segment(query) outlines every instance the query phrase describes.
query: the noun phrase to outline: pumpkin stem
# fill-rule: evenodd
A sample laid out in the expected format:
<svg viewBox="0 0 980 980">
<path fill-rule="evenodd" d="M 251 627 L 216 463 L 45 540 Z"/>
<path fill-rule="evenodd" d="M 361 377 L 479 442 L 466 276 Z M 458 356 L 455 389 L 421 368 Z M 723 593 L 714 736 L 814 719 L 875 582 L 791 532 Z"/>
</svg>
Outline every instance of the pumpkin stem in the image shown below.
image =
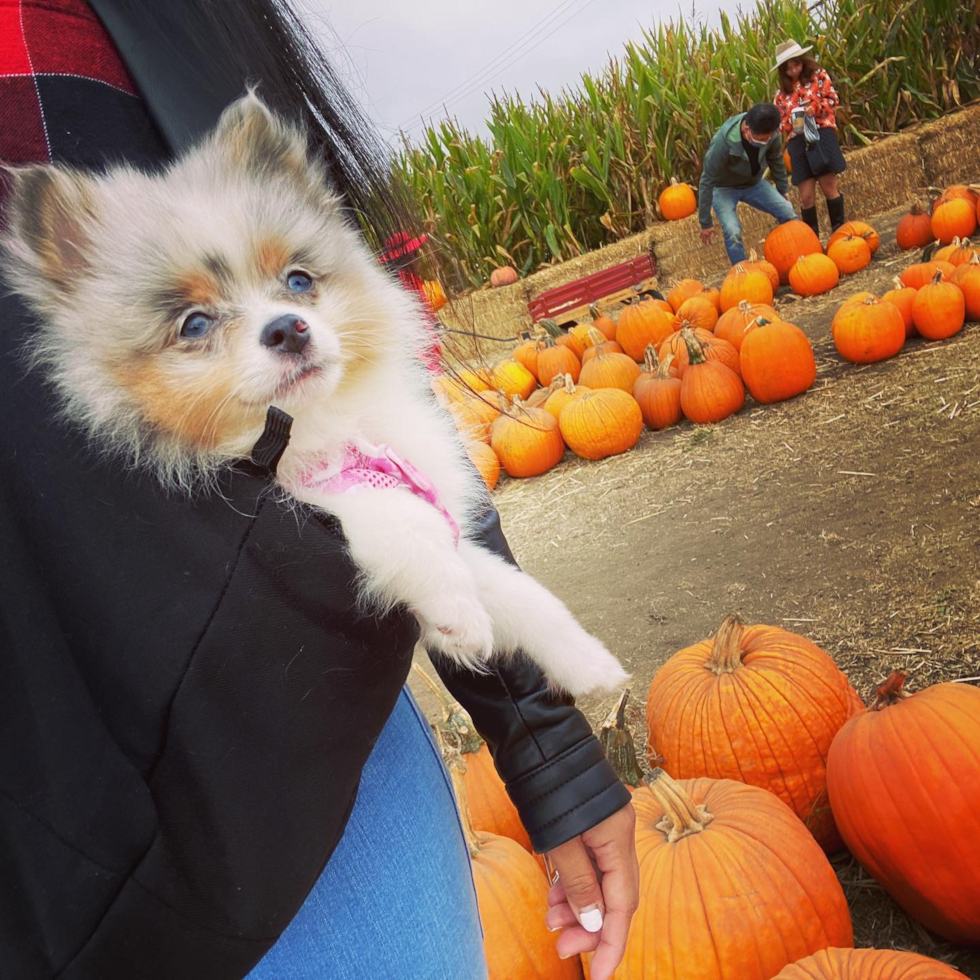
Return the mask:
<svg viewBox="0 0 980 980">
<path fill-rule="evenodd" d="M 563 384 L 562 386 L 565 392 L 570 395 L 574 393 L 576 387 L 571 375 L 567 372 L 562 380 Z"/>
<path fill-rule="evenodd" d="M 593 321 L 599 319 L 602 314 L 600 312 L 597 304 L 591 304 L 589 307 L 589 313 Z M 633 299 L 629 300 L 632 304 Z"/>
<path fill-rule="evenodd" d="M 688 794 L 665 772 L 659 768 L 654 770 L 646 785 L 658 803 L 665 811 L 664 816 L 655 827 L 666 835 L 668 843 L 673 843 L 685 837 L 702 832 L 714 817 L 703 804 L 695 804 Z"/>
<path fill-rule="evenodd" d="M 671 365 L 675 359 L 675 353 L 669 353 L 659 365 L 656 372 L 656 377 L 662 379 L 667 379 L 671 377 L 670 372 Z"/>
<path fill-rule="evenodd" d="M 635 788 L 642 784 L 642 775 L 637 758 L 633 738 L 625 722 L 625 711 L 630 691 L 626 689 L 601 725 L 599 735 L 599 740 L 603 747 L 607 758 L 623 783 Z"/>
<path fill-rule="evenodd" d="M 750 249 L 748 260 L 750 264 L 758 261 L 758 255 L 756 249 Z"/>
<path fill-rule="evenodd" d="M 446 745 L 438 736 L 437 729 L 437 740 L 445 763 L 449 772 L 458 808 L 466 844 L 471 859 L 475 858 L 480 852 L 479 840 L 472 824 L 472 820 L 468 805 L 468 797 L 463 776 L 466 770 L 465 764 L 458 749 Z"/>
<path fill-rule="evenodd" d="M 751 306 L 746 299 L 741 299 L 738 304 L 738 311 L 744 316 L 751 314 Z"/>
<path fill-rule="evenodd" d="M 647 345 L 644 352 L 644 371 L 652 373 L 659 367 L 659 359 L 655 347 L 652 343 Z"/>
<path fill-rule="evenodd" d="M 942 282 L 946 279 L 945 275 L 942 269 L 937 269 L 931 281 L 932 284 L 938 284 Z"/>
<path fill-rule="evenodd" d="M 741 639 L 744 632 L 744 625 L 737 615 L 731 614 L 726 616 L 715 635 L 711 651 L 704 665 L 717 675 L 734 672 L 741 666 L 744 653 L 741 643 Z"/>
<path fill-rule="evenodd" d="M 548 318 L 541 321 L 539 325 L 549 336 L 556 339 L 561 336 L 563 332 L 557 322 L 557 321 L 551 318 Z"/>
<path fill-rule="evenodd" d="M 607 341 L 608 339 L 601 331 L 595 328 L 590 328 L 588 331 L 588 336 L 592 346 L 599 346 Z"/>
<path fill-rule="evenodd" d="M 914 200 L 910 209 L 910 213 L 914 215 L 920 215 L 925 213 L 924 208 L 921 202 L 918 199 Z"/>
<path fill-rule="evenodd" d="M 555 346 L 555 342 L 553 336 L 549 334 L 547 334 L 538 341 L 536 346 L 539 351 L 548 349 Z"/>
<path fill-rule="evenodd" d="M 694 365 L 706 362 L 707 359 L 704 353 L 703 347 L 691 329 L 689 321 L 684 320 L 680 330 L 680 334 L 687 347 L 690 365 Z"/>
<path fill-rule="evenodd" d="M 902 281 L 899 276 L 894 276 L 892 281 L 894 284 L 896 289 L 900 290 L 905 288 L 905 284 Z"/>
<path fill-rule="evenodd" d="M 876 700 L 870 710 L 879 711 L 911 696 L 903 689 L 908 675 L 898 670 L 894 670 L 884 682 L 876 688 Z"/>
</svg>

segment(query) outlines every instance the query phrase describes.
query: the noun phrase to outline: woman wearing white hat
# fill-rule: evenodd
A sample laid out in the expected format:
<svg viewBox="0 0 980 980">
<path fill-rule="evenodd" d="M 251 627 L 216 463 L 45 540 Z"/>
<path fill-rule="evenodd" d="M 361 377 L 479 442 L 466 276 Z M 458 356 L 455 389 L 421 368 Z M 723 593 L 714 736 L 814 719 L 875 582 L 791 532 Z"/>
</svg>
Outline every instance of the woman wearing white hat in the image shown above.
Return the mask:
<svg viewBox="0 0 980 980">
<path fill-rule="evenodd" d="M 837 137 L 835 111 L 840 101 L 829 75 L 809 53 L 813 47 L 803 47 L 791 38 L 777 47 L 775 68 L 778 72 L 780 85 L 773 100 L 781 115 L 781 130 L 788 139 L 787 147 L 792 165 L 792 183 L 799 188 L 803 220 L 817 232 L 816 186 L 818 182 L 826 199 L 831 228 L 835 230 L 844 223 L 844 200 L 837 187 L 838 175 L 847 168 Z"/>
</svg>

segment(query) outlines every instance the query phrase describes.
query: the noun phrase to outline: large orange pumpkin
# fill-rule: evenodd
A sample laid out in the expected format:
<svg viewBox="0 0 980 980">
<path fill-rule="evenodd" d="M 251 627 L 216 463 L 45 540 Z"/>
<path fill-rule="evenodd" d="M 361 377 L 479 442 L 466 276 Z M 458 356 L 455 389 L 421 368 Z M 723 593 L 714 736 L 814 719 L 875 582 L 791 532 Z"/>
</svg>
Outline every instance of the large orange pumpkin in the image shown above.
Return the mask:
<svg viewBox="0 0 980 980">
<path fill-rule="evenodd" d="M 492 370 L 490 383 L 492 388 L 503 393 L 509 398 L 516 395 L 525 400 L 537 386 L 537 382 L 533 374 L 525 367 L 517 361 L 510 359 L 506 359 L 495 365 Z"/>
<path fill-rule="evenodd" d="M 683 328 L 681 332 L 687 351 L 689 364 L 683 376 L 680 396 L 682 409 L 686 417 L 696 423 L 711 423 L 720 421 L 740 410 L 744 404 L 744 385 L 736 372 L 720 361 L 707 359 L 703 346 L 689 329 Z"/>
<path fill-rule="evenodd" d="M 929 261 L 911 265 L 902 272 L 899 277 L 903 284 L 911 288 L 918 289 L 932 281 L 936 271 L 942 271 L 947 278 L 951 277 L 955 271 L 955 267 L 950 263 L 942 261 Z"/>
<path fill-rule="evenodd" d="M 585 362 L 578 378 L 584 386 L 592 389 L 609 388 L 619 388 L 628 393 L 632 391 L 633 384 L 641 372 L 637 364 L 629 355 L 621 352 L 600 350 L 596 355 Z"/>
<path fill-rule="evenodd" d="M 713 639 L 704 640 L 673 655 L 654 676 L 648 694 L 646 711 L 650 760 L 678 778 L 712 777 L 734 779 L 772 791 L 804 821 L 821 845 L 831 851 L 841 846 L 826 799 L 826 760 L 836 731 L 863 706 L 847 679 L 827 653 L 807 639 L 774 626 L 743 626 L 735 616 L 726 618 Z"/>
<path fill-rule="evenodd" d="M 492 491 L 498 482 L 500 473 L 500 462 L 491 446 L 482 441 L 467 440 L 464 445 L 468 456 L 475 466 L 486 484 L 488 490 Z"/>
<path fill-rule="evenodd" d="M 789 280 L 793 290 L 803 296 L 809 296 L 821 294 L 835 288 L 839 282 L 840 271 L 832 259 L 821 253 L 814 253 L 800 257 L 792 267 L 789 273 Z"/>
<path fill-rule="evenodd" d="M 816 378 L 816 364 L 811 344 L 802 330 L 794 324 L 779 320 L 772 321 L 761 317 L 755 320 L 752 327 L 746 331 L 739 354 L 742 380 L 754 399 L 764 405 L 794 397 L 809 389 Z"/>
<path fill-rule="evenodd" d="M 692 330 L 690 324 L 685 322 L 680 333 L 670 338 L 661 346 L 660 353 L 661 359 L 673 353 L 675 358 L 673 367 L 678 377 L 682 379 L 690 364 L 688 347 L 683 330 L 691 332 L 708 360 L 723 363 L 737 374 L 741 373 L 738 352 L 732 345 L 720 337 L 699 328 Z"/>
<path fill-rule="evenodd" d="M 527 408 L 520 404 L 519 398 L 516 405 L 494 421 L 491 427 L 491 445 L 506 472 L 513 477 L 527 477 L 539 475 L 553 468 L 563 457 L 565 448 L 557 420 L 542 408 Z"/>
<path fill-rule="evenodd" d="M 749 253 L 749 258 L 741 264 L 747 268 L 761 271 L 766 275 L 770 282 L 774 296 L 780 285 L 780 281 L 779 274 L 774 265 L 770 262 L 764 259 L 759 259 L 755 250 L 753 248 Z"/>
<path fill-rule="evenodd" d="M 907 250 L 925 247 L 933 241 L 931 218 L 919 202 L 915 201 L 912 206 L 910 212 L 899 221 L 896 231 L 896 239 L 900 249 Z"/>
<path fill-rule="evenodd" d="M 637 361 L 643 361 L 645 348 L 651 343 L 658 346 L 678 328 L 679 324 L 675 313 L 663 310 L 660 305 L 649 301 L 634 301 L 624 308 L 620 315 L 618 323 L 617 338 L 624 352 Z"/>
<path fill-rule="evenodd" d="M 769 320 L 776 320 L 781 318 L 772 306 L 761 304 L 751 305 L 744 301 L 722 314 L 715 328 L 715 336 L 727 341 L 739 350 L 743 341 L 745 328 L 759 317 L 763 317 Z"/>
<path fill-rule="evenodd" d="M 774 293 L 770 279 L 765 271 L 737 263 L 729 272 L 722 284 L 720 298 L 722 313 L 726 312 L 744 302 L 751 304 L 760 304 L 771 305 Z"/>
<path fill-rule="evenodd" d="M 697 327 L 708 331 L 712 331 L 719 317 L 718 309 L 705 292 L 690 297 L 681 304 L 677 311 L 677 320 L 682 322 L 687 321 L 693 327 Z"/>
<path fill-rule="evenodd" d="M 849 721 L 836 735 L 828 758 L 828 785 L 831 804 L 843 839 L 855 857 L 911 916 L 946 938 L 958 943 L 980 944 L 980 862 L 977 858 L 977 843 L 980 838 L 980 689 L 964 684 L 943 682 L 908 696 L 903 689 L 906 676 L 897 670 L 879 687 L 875 704 Z"/>
<path fill-rule="evenodd" d="M 904 345 L 906 334 L 904 319 L 895 304 L 879 302 L 873 295 L 861 302 L 847 302 L 839 308 L 832 321 L 832 332 L 835 345 L 842 357 L 854 363 L 871 363 L 891 357 L 898 353 Z"/>
<path fill-rule="evenodd" d="M 606 315 L 601 313 L 597 305 L 594 304 L 590 306 L 590 314 L 592 318 L 591 329 L 597 329 L 604 334 L 607 340 L 617 340 L 618 327 L 616 322 Z"/>
<path fill-rule="evenodd" d="M 966 319 L 973 321 L 980 320 L 980 256 L 975 256 L 970 261 L 957 267 L 953 275 L 953 280 L 959 287 L 964 295 Z"/>
<path fill-rule="evenodd" d="M 597 460 L 625 452 L 634 446 L 642 433 L 643 417 L 639 406 L 630 393 L 617 388 L 607 388 L 590 391 L 569 401 L 560 414 L 559 423 L 562 436 L 570 449 L 584 459 Z"/>
<path fill-rule="evenodd" d="M 962 198 L 954 198 L 938 205 L 932 216 L 932 228 L 933 236 L 943 244 L 949 244 L 955 237 L 966 238 L 973 234 L 976 229 L 977 223 L 976 205 Z"/>
<path fill-rule="evenodd" d="M 633 793 L 641 897 L 622 963 L 613 975 L 618 980 L 770 980 L 784 965 L 827 947 L 845 947 L 853 944 L 851 921 L 841 886 L 824 854 L 795 815 L 770 792 L 730 780 L 703 779 L 675 781 L 662 772 L 652 782 Z"/>
<path fill-rule="evenodd" d="M 556 345 L 567 347 L 581 361 L 586 345 L 583 338 L 571 331 L 564 331 L 552 317 L 541 320 L 540 325 L 554 341 Z"/>
<path fill-rule="evenodd" d="M 547 336 L 539 344 L 539 350 L 537 362 L 538 380 L 542 386 L 547 387 L 557 377 L 562 377 L 566 374 L 571 374 L 573 381 L 577 381 L 581 370 L 581 363 L 572 350 L 565 346 L 557 346 L 551 336 Z"/>
<path fill-rule="evenodd" d="M 980 196 L 968 186 L 963 184 L 954 184 L 944 189 L 938 197 L 933 203 L 932 209 L 933 213 L 943 204 L 956 199 L 962 199 L 968 201 L 972 206 L 977 207 L 980 203 Z"/>
<path fill-rule="evenodd" d="M 918 290 L 912 302 L 912 320 L 919 334 L 929 339 L 945 339 L 959 332 L 965 324 L 965 298 L 963 292 L 958 285 L 952 282 L 943 281 L 943 272 L 937 271 L 931 283 L 925 285 Z"/>
<path fill-rule="evenodd" d="M 525 367 L 537 381 L 538 376 L 537 369 L 538 352 L 539 348 L 540 338 L 535 336 L 523 341 L 513 350 L 512 359 Z"/>
<path fill-rule="evenodd" d="M 694 191 L 687 183 L 679 183 L 675 178 L 671 178 L 670 185 L 663 190 L 659 196 L 658 201 L 661 213 L 666 220 L 680 220 L 694 213 L 698 207 Z"/>
<path fill-rule="evenodd" d="M 842 236 L 828 243 L 827 255 L 834 263 L 841 274 L 852 274 L 862 269 L 871 262 L 872 254 L 871 248 L 865 238 L 854 236 Z"/>
<path fill-rule="evenodd" d="M 974 255 L 980 256 L 980 248 L 973 245 L 969 239 L 954 238 L 953 242 L 949 245 L 936 251 L 933 256 L 934 260 L 940 260 L 947 261 L 955 267 L 972 260 Z"/>
<path fill-rule="evenodd" d="M 773 980 L 968 980 L 963 974 L 942 962 L 917 954 L 893 950 L 828 948 L 784 968 Z"/>
<path fill-rule="evenodd" d="M 583 366 L 600 352 L 609 353 L 623 353 L 623 348 L 617 341 L 606 339 L 606 335 L 599 330 L 590 327 L 586 336 L 586 348 L 581 359 Z"/>
<path fill-rule="evenodd" d="M 776 268 L 781 283 L 788 283 L 790 270 L 801 256 L 822 253 L 822 248 L 816 233 L 806 224 L 799 220 L 792 220 L 776 227 L 768 235 L 764 244 L 764 258 Z"/>
<path fill-rule="evenodd" d="M 659 430 L 679 422 L 683 416 L 680 400 L 681 380 L 669 373 L 674 355 L 670 355 L 662 362 L 658 362 L 655 349 L 652 344 L 647 349 L 644 362 L 645 370 L 634 383 L 633 395 L 640 407 L 644 422 L 650 429 Z"/>
</svg>

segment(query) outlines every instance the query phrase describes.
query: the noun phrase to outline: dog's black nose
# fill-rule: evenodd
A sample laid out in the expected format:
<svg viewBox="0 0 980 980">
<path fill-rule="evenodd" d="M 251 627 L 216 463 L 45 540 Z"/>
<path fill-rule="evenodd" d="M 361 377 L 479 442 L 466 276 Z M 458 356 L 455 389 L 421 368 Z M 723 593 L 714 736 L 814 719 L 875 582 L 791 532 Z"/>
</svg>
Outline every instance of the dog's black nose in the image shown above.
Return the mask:
<svg viewBox="0 0 980 980">
<path fill-rule="evenodd" d="M 309 339 L 309 327 L 307 323 L 295 315 L 282 315 L 270 322 L 264 327 L 260 338 L 263 345 L 280 353 L 290 353 L 297 354 L 303 351 Z"/>
</svg>

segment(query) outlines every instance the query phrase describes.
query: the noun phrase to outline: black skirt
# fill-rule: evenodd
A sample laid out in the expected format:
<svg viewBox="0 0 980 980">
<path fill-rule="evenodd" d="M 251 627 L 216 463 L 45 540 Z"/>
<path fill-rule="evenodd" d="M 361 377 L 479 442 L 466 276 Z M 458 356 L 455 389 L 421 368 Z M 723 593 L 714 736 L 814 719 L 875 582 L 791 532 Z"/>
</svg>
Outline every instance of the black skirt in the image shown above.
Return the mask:
<svg viewBox="0 0 980 980">
<path fill-rule="evenodd" d="M 791 138 L 787 146 L 792 166 L 791 178 L 793 185 L 797 186 L 803 181 L 830 173 L 839 174 L 846 170 L 846 162 L 840 147 L 836 130 L 832 127 L 821 127 L 819 131 L 820 135 L 820 147 L 829 162 L 829 167 L 819 174 L 813 173 L 806 151 L 806 140 L 801 134 Z"/>
</svg>

